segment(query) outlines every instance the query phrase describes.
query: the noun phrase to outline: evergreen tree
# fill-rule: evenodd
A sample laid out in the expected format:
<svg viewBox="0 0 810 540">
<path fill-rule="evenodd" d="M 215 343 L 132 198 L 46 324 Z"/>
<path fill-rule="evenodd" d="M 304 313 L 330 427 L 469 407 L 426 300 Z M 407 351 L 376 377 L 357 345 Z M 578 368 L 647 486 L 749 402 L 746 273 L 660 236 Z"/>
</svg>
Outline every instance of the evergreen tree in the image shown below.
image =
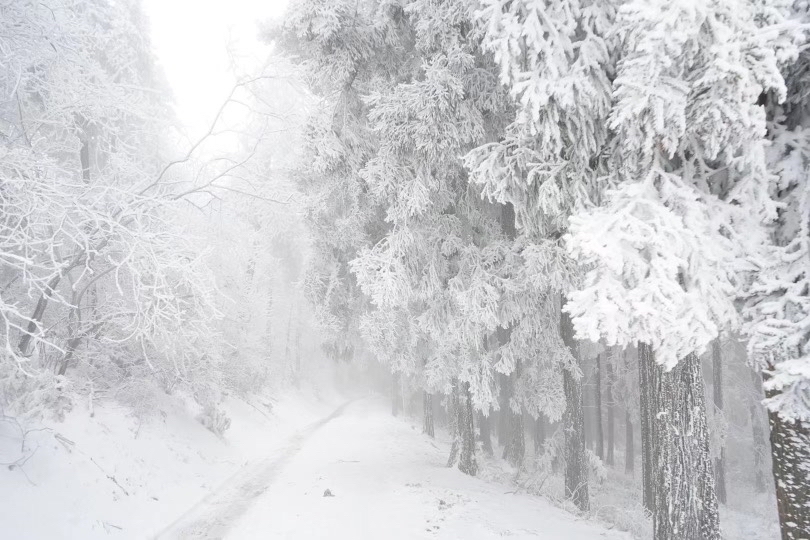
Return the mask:
<svg viewBox="0 0 810 540">
<path fill-rule="evenodd" d="M 719 539 L 717 503 L 713 485 L 701 367 L 698 357 L 723 328 L 733 327 L 738 321 L 734 302 L 742 269 L 741 261 L 759 238 L 758 223 L 772 216 L 775 206 L 766 198 L 770 179 L 765 160 L 765 113 L 757 101 L 760 94 L 770 90 L 785 94 L 777 63 L 777 46 L 760 27 L 777 23 L 762 17 L 755 2 L 628 2 L 621 7 L 616 25 L 623 47 L 617 72 L 610 126 L 615 135 L 609 182 L 613 187 L 598 208 L 586 210 L 572 218 L 568 246 L 574 256 L 590 269 L 580 290 L 570 295 L 568 307 L 580 337 L 606 340 L 608 344 L 641 343 L 645 351 L 640 357 L 647 384 L 653 389 L 647 406 L 642 402 L 642 440 L 652 451 L 652 469 L 645 477 L 645 486 L 653 479 L 652 494 L 655 538 Z"/>
<path fill-rule="evenodd" d="M 773 142 L 768 158 L 776 177 L 769 194 L 779 209 L 768 230 L 768 241 L 759 257 L 754 257 L 754 277 L 746 293 L 747 299 L 745 310 L 749 355 L 756 369 L 763 372 L 771 435 L 772 467 L 775 482 L 778 510 L 783 540 L 793 540 L 810 536 L 810 431 L 810 405 L 810 276 L 810 184 L 807 179 L 810 150 L 810 141 L 806 127 L 808 104 L 807 81 L 810 58 L 806 49 L 806 36 L 798 36 L 803 45 L 797 58 L 790 58 L 784 68 L 788 99 L 780 105 L 781 94 L 772 93 L 767 99 L 773 112 L 768 132 Z M 796 3 L 794 16 L 800 23 L 808 20 L 807 5 Z M 752 409 L 752 423 L 757 439 L 756 409 Z M 754 384 L 759 394 L 760 377 L 754 373 Z"/>
<path fill-rule="evenodd" d="M 596 179 L 601 165 L 600 155 L 607 138 L 606 122 L 610 107 L 611 45 L 606 37 L 614 12 L 612 3 L 554 1 L 544 5 L 527 1 L 488 0 L 478 15 L 486 29 L 484 48 L 492 53 L 500 68 L 500 78 L 516 102 L 517 110 L 512 122 L 496 142 L 483 145 L 467 155 L 465 159 L 473 180 L 482 184 L 484 196 L 514 207 L 525 274 L 546 306 L 556 306 L 556 295 L 567 292 L 578 279 L 577 267 L 570 262 L 560 241 L 571 213 L 597 193 Z M 588 510 L 587 471 L 585 453 L 580 358 L 564 312 L 561 316 L 546 308 L 530 314 L 531 305 L 524 305 L 524 319 L 536 321 L 535 326 L 551 325 L 560 339 L 543 355 L 561 363 L 566 406 L 564 433 L 566 437 L 566 496 L 572 498 L 580 509 Z"/>
</svg>

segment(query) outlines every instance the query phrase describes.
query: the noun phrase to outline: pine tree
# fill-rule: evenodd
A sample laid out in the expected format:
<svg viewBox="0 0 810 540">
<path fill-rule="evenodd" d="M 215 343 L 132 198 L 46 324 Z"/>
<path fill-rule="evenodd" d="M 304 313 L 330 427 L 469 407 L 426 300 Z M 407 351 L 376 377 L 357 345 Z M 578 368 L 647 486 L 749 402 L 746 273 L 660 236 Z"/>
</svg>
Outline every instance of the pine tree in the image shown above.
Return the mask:
<svg viewBox="0 0 810 540">
<path fill-rule="evenodd" d="M 525 320 L 534 320 L 538 326 L 552 326 L 558 338 L 545 352 L 563 368 L 563 389 L 566 405 L 564 432 L 566 436 L 566 496 L 573 498 L 580 509 L 587 510 L 588 504 L 580 359 L 577 345 L 567 330 L 567 317 L 554 310 L 556 294 L 567 292 L 577 279 L 577 268 L 569 260 L 559 239 L 567 229 L 568 217 L 575 208 L 594 194 L 602 147 L 607 138 L 606 120 L 610 107 L 610 47 L 604 35 L 614 14 L 611 3 L 554 1 L 544 5 L 526 1 L 490 0 L 483 3 L 479 16 L 486 29 L 483 44 L 499 65 L 501 82 L 506 85 L 517 106 L 513 120 L 496 142 L 479 147 L 464 158 L 473 180 L 481 184 L 486 197 L 514 207 L 526 277 L 543 296 L 540 302 L 546 305 L 532 315 L 524 305 Z"/>
<path fill-rule="evenodd" d="M 314 133 L 309 162 L 323 167 L 310 173 L 323 215 L 313 214 L 318 249 L 324 264 L 312 286 L 315 299 L 334 320 L 335 335 L 358 338 L 393 370 L 417 378 L 426 390 L 451 393 L 468 388 L 473 407 L 484 409 L 490 405 L 499 350 L 489 350 L 484 344 L 497 327 L 509 325 L 499 311 L 500 287 L 508 243 L 498 225 L 498 214 L 471 190 L 458 156 L 484 141 L 486 129 L 494 129 L 507 100 L 497 88 L 493 65 L 480 54 L 472 5 L 462 1 L 440 3 L 418 0 L 397 7 L 380 2 L 302 2 L 288 17 L 281 35 L 287 51 L 306 66 L 313 90 L 327 95 L 330 88 L 342 88 L 341 98 L 327 100 L 342 108 L 339 115 L 326 116 Z M 336 236 L 326 226 L 336 220 L 351 227 Z M 516 365 L 510 360 L 499 364 L 497 369 L 508 374 Z M 472 426 L 472 417 L 459 424 L 462 430 Z M 476 471 L 465 458 L 464 472 Z M 460 398 L 462 412 L 467 402 Z"/>
<path fill-rule="evenodd" d="M 582 288 L 569 296 L 569 306 L 579 337 L 606 340 L 609 345 L 639 342 L 651 350 L 640 355 L 643 369 L 652 379 L 654 394 L 646 401 L 642 395 L 642 447 L 645 454 L 645 500 L 649 505 L 651 486 L 655 538 L 719 538 L 719 528 L 715 492 L 702 475 L 711 475 L 703 383 L 696 354 L 702 353 L 722 329 L 736 326 L 738 319 L 734 303 L 742 260 L 756 240 L 759 222 L 771 216 L 774 208 L 766 197 L 769 178 L 764 157 L 766 116 L 756 100 L 765 90 L 784 91 L 776 60 L 776 46 L 759 26 L 774 23 L 759 16 L 756 3 L 744 1 L 703 3 L 630 1 L 620 8 L 616 29 L 623 46 L 615 81 L 610 126 L 614 133 L 610 183 L 615 185 L 598 207 L 572 217 L 568 245 L 572 253 L 589 269 Z M 693 429 L 688 446 L 677 434 Z"/>
<path fill-rule="evenodd" d="M 807 67 L 810 60 L 806 50 L 806 35 L 794 36 L 804 44 L 797 58 L 789 58 L 784 68 L 788 99 L 780 105 L 781 94 L 773 91 L 766 99 L 772 112 L 769 134 L 772 140 L 769 159 L 776 176 L 769 193 L 778 210 L 768 230 L 768 240 L 762 252 L 752 256 L 756 270 L 747 294 L 745 331 L 749 338 L 748 351 L 755 368 L 764 374 L 766 403 L 769 418 L 773 472 L 782 538 L 788 540 L 810 537 L 810 466 L 810 409 L 807 398 L 810 382 L 808 367 L 810 363 L 810 267 L 807 262 L 810 251 L 810 184 L 807 180 L 810 147 L 804 123 L 807 116 Z M 794 15 L 800 23 L 808 20 L 807 6 L 796 2 Z M 756 408 L 751 409 L 755 441 L 759 438 Z M 754 384 L 759 394 L 759 376 L 755 374 Z"/>
</svg>

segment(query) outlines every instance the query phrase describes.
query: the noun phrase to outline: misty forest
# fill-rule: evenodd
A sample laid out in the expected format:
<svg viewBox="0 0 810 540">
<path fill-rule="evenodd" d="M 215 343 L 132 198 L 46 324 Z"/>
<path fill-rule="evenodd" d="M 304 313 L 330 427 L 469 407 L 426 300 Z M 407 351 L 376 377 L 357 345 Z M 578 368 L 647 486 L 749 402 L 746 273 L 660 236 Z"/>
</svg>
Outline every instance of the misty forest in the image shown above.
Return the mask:
<svg viewBox="0 0 810 540">
<path fill-rule="evenodd" d="M 810 126 L 810 1 L 796 0 L 0 0 L 0 539 L 283 539 L 810 540 Z"/>
</svg>

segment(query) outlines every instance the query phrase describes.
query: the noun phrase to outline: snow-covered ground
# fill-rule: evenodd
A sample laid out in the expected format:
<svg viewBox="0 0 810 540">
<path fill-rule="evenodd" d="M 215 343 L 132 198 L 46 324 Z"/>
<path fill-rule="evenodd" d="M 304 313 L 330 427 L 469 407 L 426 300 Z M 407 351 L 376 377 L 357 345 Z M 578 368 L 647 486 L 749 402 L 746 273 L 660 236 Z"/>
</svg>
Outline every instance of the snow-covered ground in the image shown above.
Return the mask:
<svg viewBox="0 0 810 540">
<path fill-rule="evenodd" d="M 275 476 L 269 487 L 225 534 L 228 539 L 276 538 L 281 539 L 407 539 L 430 538 L 460 539 L 521 538 L 567 540 L 630 539 L 625 533 L 610 531 L 594 523 L 581 520 L 538 497 L 507 493 L 514 488 L 464 475 L 454 468 L 446 468 L 447 448 L 428 439 L 410 422 L 391 418 L 390 405 L 374 399 L 363 399 L 350 404 L 342 414 L 316 431 Z M 323 496 L 328 489 L 334 497 Z"/>
<path fill-rule="evenodd" d="M 8 418 L 0 422 L 0 458 L 4 463 L 31 455 L 22 467 L 4 468 L 0 485 L 2 537 L 16 540 L 192 538 L 271 539 L 487 538 L 630 539 L 627 535 L 578 518 L 535 496 L 508 493 L 512 487 L 466 476 L 445 466 L 447 444 L 427 439 L 412 422 L 391 417 L 388 405 L 379 398 L 351 400 L 332 394 L 326 397 L 294 392 L 272 403 L 231 399 L 225 405 L 233 424 L 223 439 L 204 429 L 177 400 L 166 398 L 157 417 L 140 423 L 124 409 L 108 405 L 95 407 L 92 418 L 88 407 L 75 406 L 64 422 L 26 428 L 46 428 L 26 434 L 24 451 L 18 426 Z M 325 498 L 327 488 L 334 496 Z"/>
<path fill-rule="evenodd" d="M 64 421 L 18 425 L 14 419 L 0 417 L 0 476 L 0 539 L 41 540 L 147 539 L 167 527 L 197 502 L 214 492 L 238 471 L 254 466 L 287 445 L 290 439 L 307 426 L 330 414 L 344 399 L 336 395 L 317 396 L 310 392 L 287 394 L 276 400 L 254 398 L 249 402 L 229 398 L 223 406 L 233 423 L 222 439 L 195 421 L 193 409 L 174 397 L 164 396 L 162 403 L 153 404 L 158 413 L 140 422 L 128 409 L 108 404 L 91 407 L 77 403 Z M 26 460 L 22 466 L 7 467 L 10 463 Z M 23 431 L 28 431 L 23 446 Z"/>
</svg>

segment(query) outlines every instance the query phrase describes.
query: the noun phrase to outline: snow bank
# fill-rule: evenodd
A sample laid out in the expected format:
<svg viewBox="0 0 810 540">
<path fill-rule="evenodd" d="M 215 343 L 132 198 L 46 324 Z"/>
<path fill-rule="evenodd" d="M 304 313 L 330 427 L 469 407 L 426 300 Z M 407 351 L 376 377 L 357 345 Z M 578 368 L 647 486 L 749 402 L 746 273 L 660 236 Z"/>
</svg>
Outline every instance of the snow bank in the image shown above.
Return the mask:
<svg viewBox="0 0 810 540">
<path fill-rule="evenodd" d="M 14 418 L 0 417 L 0 476 L 0 518 L 2 537 L 16 540 L 43 539 L 148 538 L 172 522 L 242 467 L 271 452 L 297 431 L 331 412 L 342 399 L 335 394 L 317 396 L 312 390 L 285 394 L 278 399 L 254 397 L 248 400 L 228 398 L 222 407 L 231 419 L 231 426 L 222 439 L 205 428 L 195 418 L 196 413 L 176 397 L 164 396 L 154 406 L 157 414 L 141 421 L 127 409 L 111 404 L 96 405 L 91 411 L 89 404 L 75 407 L 62 422 L 44 422 L 33 425 L 21 425 Z"/>
</svg>

